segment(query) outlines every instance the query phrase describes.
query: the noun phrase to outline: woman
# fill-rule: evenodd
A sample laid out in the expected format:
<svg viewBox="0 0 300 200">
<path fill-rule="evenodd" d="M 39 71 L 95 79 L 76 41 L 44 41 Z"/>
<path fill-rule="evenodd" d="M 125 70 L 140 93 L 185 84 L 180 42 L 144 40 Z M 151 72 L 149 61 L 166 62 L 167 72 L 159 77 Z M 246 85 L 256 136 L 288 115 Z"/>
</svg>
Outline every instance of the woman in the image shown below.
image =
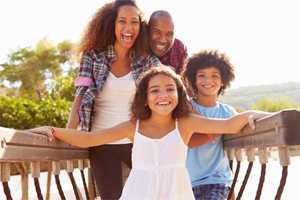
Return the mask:
<svg viewBox="0 0 300 200">
<path fill-rule="evenodd" d="M 135 81 L 141 72 L 159 64 L 158 58 L 149 56 L 145 23 L 142 17 L 141 12 L 133 0 L 117 0 L 111 3 L 108 3 L 99 9 L 89 23 L 81 41 L 80 46 L 81 59 L 80 66 L 80 73 L 75 82 L 77 89 L 73 105 L 70 114 L 67 128 L 77 128 L 79 122 L 82 131 L 95 131 L 104 129 L 129 119 L 129 104 L 135 91 Z M 119 199 L 122 191 L 122 177 L 121 162 L 125 162 L 131 168 L 131 153 L 132 143 L 127 139 L 123 139 L 107 145 L 91 148 L 90 153 L 91 164 L 97 187 L 102 199 Z"/>
</svg>

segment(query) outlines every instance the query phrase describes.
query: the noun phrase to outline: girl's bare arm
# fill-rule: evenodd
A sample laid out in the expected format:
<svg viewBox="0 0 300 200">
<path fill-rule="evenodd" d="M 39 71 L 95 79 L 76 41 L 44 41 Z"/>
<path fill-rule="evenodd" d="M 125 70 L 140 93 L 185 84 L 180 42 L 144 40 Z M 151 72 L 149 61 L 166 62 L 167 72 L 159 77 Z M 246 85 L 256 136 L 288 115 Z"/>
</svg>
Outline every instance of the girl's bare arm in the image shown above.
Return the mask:
<svg viewBox="0 0 300 200">
<path fill-rule="evenodd" d="M 260 111 L 247 111 L 238 114 L 230 118 L 226 119 L 221 119 L 205 118 L 198 115 L 192 114 L 191 114 L 187 117 L 181 119 L 182 129 L 189 135 L 186 137 L 190 138 L 193 133 L 197 133 L 220 134 L 220 133 L 227 134 L 232 134 L 237 133 L 249 122 L 253 125 L 253 120 L 267 116 L 271 114 L 271 113 Z"/>
<path fill-rule="evenodd" d="M 33 129 L 30 131 L 37 132 L 44 132 L 49 136 L 49 140 L 55 137 L 69 144 L 76 146 L 85 148 L 87 147 L 96 146 L 113 142 L 125 138 L 133 139 L 133 135 L 135 128 L 135 124 L 130 121 L 126 121 L 115 126 L 111 128 L 105 129 L 100 131 L 90 132 L 79 131 L 74 129 L 59 128 L 53 127 L 42 127 Z"/>
</svg>

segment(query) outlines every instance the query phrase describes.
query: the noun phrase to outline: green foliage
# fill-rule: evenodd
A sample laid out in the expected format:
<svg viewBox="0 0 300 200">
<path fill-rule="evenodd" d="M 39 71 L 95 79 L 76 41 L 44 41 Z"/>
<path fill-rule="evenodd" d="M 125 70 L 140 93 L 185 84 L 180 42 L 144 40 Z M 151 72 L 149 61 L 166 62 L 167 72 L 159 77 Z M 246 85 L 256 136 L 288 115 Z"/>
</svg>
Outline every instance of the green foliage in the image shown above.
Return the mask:
<svg viewBox="0 0 300 200">
<path fill-rule="evenodd" d="M 40 99 L 48 95 L 47 84 L 47 79 L 52 79 L 58 76 L 62 76 L 63 66 L 68 64 L 72 64 L 73 50 L 73 44 L 68 41 L 64 41 L 55 46 L 48 41 L 49 40 L 44 39 L 39 42 L 34 49 L 28 47 L 20 49 L 8 55 L 8 62 L 0 64 L 1 67 L 0 82 L 7 81 L 12 86 L 18 87 L 18 96 L 33 99 Z"/>
<path fill-rule="evenodd" d="M 283 109 L 294 108 L 299 108 L 299 104 L 298 106 L 295 102 L 293 102 L 286 97 L 279 97 L 281 98 L 273 99 L 267 98 L 263 98 L 258 101 L 253 106 L 252 104 L 251 109 L 262 110 L 264 111 L 275 112 L 279 111 Z"/>
<path fill-rule="evenodd" d="M 19 129 L 27 129 L 39 126 L 48 125 L 60 127 L 64 127 L 66 125 L 70 106 L 70 102 L 63 99 L 59 99 L 45 98 L 38 102 L 22 98 L 10 97 L 0 97 L 0 126 L 5 127 Z"/>
<path fill-rule="evenodd" d="M 77 69 L 71 69 L 68 73 L 68 75 L 66 76 L 62 76 L 56 77 L 53 81 L 53 83 L 50 90 L 50 96 L 53 98 L 61 98 L 65 99 L 69 101 L 73 101 L 74 99 L 75 88 L 74 81 L 78 74 L 78 73 Z"/>
</svg>

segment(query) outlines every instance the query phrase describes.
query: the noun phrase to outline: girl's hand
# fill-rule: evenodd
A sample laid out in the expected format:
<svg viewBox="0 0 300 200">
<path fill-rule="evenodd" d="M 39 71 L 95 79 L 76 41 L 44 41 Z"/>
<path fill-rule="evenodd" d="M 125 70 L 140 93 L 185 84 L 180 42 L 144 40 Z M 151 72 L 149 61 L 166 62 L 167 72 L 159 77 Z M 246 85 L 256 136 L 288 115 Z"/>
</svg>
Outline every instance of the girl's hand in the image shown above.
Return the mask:
<svg viewBox="0 0 300 200">
<path fill-rule="evenodd" d="M 255 130 L 255 122 L 258 118 L 259 119 L 263 118 L 272 114 L 273 113 L 267 112 L 259 112 L 249 115 L 248 120 L 249 125 L 251 129 Z"/>
<path fill-rule="evenodd" d="M 253 114 L 252 114 L 250 115 L 249 115 L 248 119 L 248 123 L 251 129 L 254 130 L 255 130 L 255 119 Z"/>
<path fill-rule="evenodd" d="M 55 129 L 53 127 L 47 126 L 42 126 L 44 127 L 39 127 L 32 129 L 28 130 L 35 133 L 39 133 L 47 136 L 49 141 L 52 142 L 55 140 Z"/>
</svg>

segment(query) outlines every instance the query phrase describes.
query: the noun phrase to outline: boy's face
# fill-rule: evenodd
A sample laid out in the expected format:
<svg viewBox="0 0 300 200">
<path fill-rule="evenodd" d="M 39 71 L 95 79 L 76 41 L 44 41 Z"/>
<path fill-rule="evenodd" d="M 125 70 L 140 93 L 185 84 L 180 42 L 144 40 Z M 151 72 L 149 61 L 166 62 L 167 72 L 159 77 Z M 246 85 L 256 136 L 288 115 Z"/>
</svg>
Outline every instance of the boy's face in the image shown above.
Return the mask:
<svg viewBox="0 0 300 200">
<path fill-rule="evenodd" d="M 159 74 L 151 78 L 148 84 L 147 95 L 147 104 L 151 110 L 152 114 L 167 115 L 171 115 L 171 114 L 176 107 L 178 103 L 178 95 L 176 82 L 171 78 L 167 76 L 162 74 Z"/>
<path fill-rule="evenodd" d="M 214 96 L 214 97 L 218 96 L 218 93 L 221 87 L 223 86 L 221 74 L 219 70 L 217 68 L 213 67 L 209 67 L 204 69 L 199 69 L 196 74 L 196 86 L 199 94 L 203 96 Z"/>
</svg>

